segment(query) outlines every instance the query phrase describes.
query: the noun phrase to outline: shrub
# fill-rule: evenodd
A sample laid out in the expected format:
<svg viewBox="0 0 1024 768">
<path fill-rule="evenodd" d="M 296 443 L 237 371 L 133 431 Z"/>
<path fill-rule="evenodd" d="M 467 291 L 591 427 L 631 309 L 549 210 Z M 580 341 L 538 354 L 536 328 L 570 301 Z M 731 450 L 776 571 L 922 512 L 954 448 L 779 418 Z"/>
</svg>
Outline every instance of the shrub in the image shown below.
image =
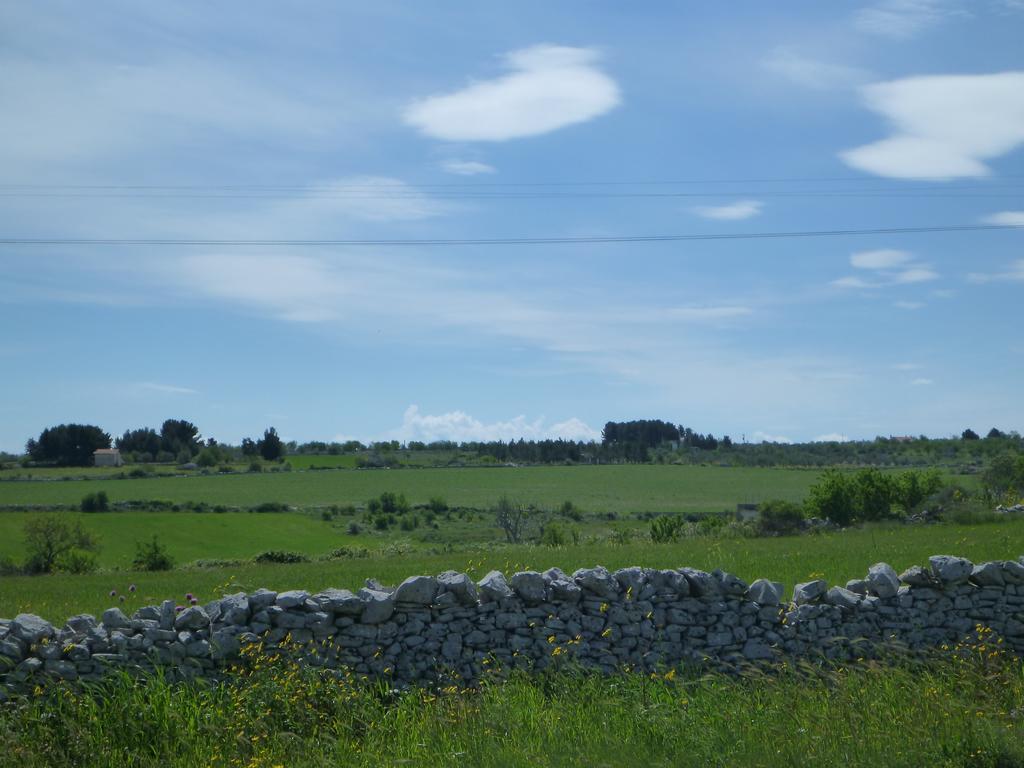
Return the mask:
<svg viewBox="0 0 1024 768">
<path fill-rule="evenodd" d="M 566 545 L 567 541 L 567 535 L 564 529 L 556 522 L 551 522 L 544 527 L 541 533 L 540 544 L 544 546 L 555 547 L 561 547 Z"/>
<path fill-rule="evenodd" d="M 82 549 L 74 548 L 66 552 L 59 557 L 55 564 L 55 570 L 62 572 L 73 574 L 84 574 L 94 572 L 98 566 L 97 559 L 95 553 Z"/>
<path fill-rule="evenodd" d="M 838 470 L 828 469 L 820 476 L 818 482 L 811 486 L 806 504 L 807 509 L 811 516 L 824 518 L 841 526 L 847 526 L 854 520 L 854 490 L 848 476 Z"/>
<path fill-rule="evenodd" d="M 572 501 L 566 500 L 561 506 L 559 510 L 559 514 L 578 522 L 582 520 L 583 516 L 582 510 L 575 506 Z"/>
<path fill-rule="evenodd" d="M 349 523 L 347 529 L 347 533 L 354 536 L 361 534 L 362 530 L 359 524 L 354 520 Z"/>
<path fill-rule="evenodd" d="M 257 506 L 252 508 L 254 512 L 261 513 L 271 513 L 286 512 L 288 508 L 286 504 L 278 502 L 264 502 Z"/>
<path fill-rule="evenodd" d="M 381 531 L 386 531 L 389 525 L 387 517 L 381 514 L 377 514 L 373 519 L 373 524 L 375 529 Z"/>
<path fill-rule="evenodd" d="M 760 505 L 758 524 L 758 530 L 763 535 L 790 535 L 800 531 L 804 516 L 802 508 L 797 504 L 787 501 L 777 499 L 768 501 Z"/>
<path fill-rule="evenodd" d="M 85 495 L 80 502 L 80 508 L 82 512 L 104 512 L 109 510 L 109 500 L 105 490 Z"/>
<path fill-rule="evenodd" d="M 381 511 L 382 507 L 380 499 L 374 498 L 367 501 L 366 507 L 367 513 L 371 515 L 375 515 Z"/>
<path fill-rule="evenodd" d="M 925 500 L 938 492 L 943 486 L 943 481 L 940 473 L 936 469 L 926 471 L 912 470 L 900 473 L 895 479 L 892 485 L 893 495 L 893 501 L 900 506 L 905 514 L 909 514 L 922 504 Z"/>
<path fill-rule="evenodd" d="M 364 547 L 341 547 L 333 550 L 327 555 L 327 559 L 357 559 L 368 558 L 370 554 L 368 549 Z"/>
<path fill-rule="evenodd" d="M 380 495 L 379 499 L 382 511 L 389 515 L 406 513 L 409 509 L 409 505 L 404 494 L 396 494 L 392 492 L 385 492 Z"/>
<path fill-rule="evenodd" d="M 128 473 L 128 477 L 135 479 L 148 477 L 150 473 L 145 469 L 141 467 L 135 467 Z"/>
<path fill-rule="evenodd" d="M 263 472 L 263 467 L 262 463 L 258 460 L 252 460 L 248 467 L 248 472 L 253 473 L 259 473 Z"/>
<path fill-rule="evenodd" d="M 0 556 L 0 576 L 8 576 L 19 575 L 23 572 L 21 567 L 9 556 Z"/>
<path fill-rule="evenodd" d="M 31 519 L 24 525 L 25 543 L 28 554 L 25 569 L 28 573 L 51 573 L 60 559 L 72 550 L 99 551 L 98 541 L 78 523 L 73 524 L 62 519 L 56 515 L 42 515 Z"/>
<path fill-rule="evenodd" d="M 309 558 L 305 554 L 289 551 L 282 551 L 274 550 L 260 553 L 254 558 L 255 562 L 260 563 L 269 563 L 288 564 L 308 562 Z"/>
<path fill-rule="evenodd" d="M 442 513 L 448 510 L 448 505 L 445 499 L 440 496 L 432 496 L 429 500 L 427 505 L 431 512 L 438 514 Z"/>
<path fill-rule="evenodd" d="M 686 521 L 681 516 L 662 516 L 655 519 L 652 523 L 650 529 L 651 539 L 657 543 L 667 543 L 677 541 L 679 538 Z"/>
<path fill-rule="evenodd" d="M 159 543 L 158 538 L 155 534 L 149 543 L 136 542 L 136 553 L 132 565 L 136 570 L 149 571 L 165 571 L 173 568 L 173 561 L 164 546 Z"/>
</svg>

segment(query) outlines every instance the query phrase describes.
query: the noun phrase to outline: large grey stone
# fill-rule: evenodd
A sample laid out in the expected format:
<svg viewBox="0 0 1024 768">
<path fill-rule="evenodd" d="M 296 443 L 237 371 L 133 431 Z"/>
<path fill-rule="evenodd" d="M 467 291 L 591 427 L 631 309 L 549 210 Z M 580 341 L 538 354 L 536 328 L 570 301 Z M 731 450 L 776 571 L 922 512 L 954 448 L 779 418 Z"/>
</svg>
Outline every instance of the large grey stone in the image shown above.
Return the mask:
<svg viewBox="0 0 1024 768">
<path fill-rule="evenodd" d="M 749 660 L 769 660 L 774 658 L 775 653 L 769 644 L 762 640 L 755 638 L 751 638 L 746 641 L 743 647 L 742 652 L 745 658 Z"/>
<path fill-rule="evenodd" d="M 933 574 L 945 585 L 957 584 L 966 581 L 973 571 L 973 563 L 965 558 L 947 555 L 937 555 L 929 558 L 929 563 Z"/>
<path fill-rule="evenodd" d="M 1004 580 L 1008 584 L 1019 585 L 1024 584 L 1024 565 L 1016 561 L 1005 561 L 1000 564 Z"/>
<path fill-rule="evenodd" d="M 515 594 L 508 584 L 503 573 L 499 571 L 494 570 L 485 575 L 478 584 L 479 591 L 484 598 L 496 602 L 509 599 Z"/>
<path fill-rule="evenodd" d="M 980 586 L 1003 586 L 1005 581 L 1000 563 L 994 562 L 986 562 L 986 563 L 975 565 L 971 572 L 970 579 L 972 582 Z"/>
<path fill-rule="evenodd" d="M 563 602 L 574 603 L 580 601 L 582 594 L 582 590 L 571 578 L 558 568 L 552 568 L 542 574 L 546 583 L 552 600 Z"/>
<path fill-rule="evenodd" d="M 654 586 L 657 594 L 666 595 L 673 595 L 683 597 L 689 596 L 690 592 L 690 588 L 689 583 L 684 574 L 678 571 L 669 569 L 655 570 L 648 573 L 649 582 Z"/>
<path fill-rule="evenodd" d="M 117 607 L 112 607 L 103 612 L 101 620 L 102 624 L 109 630 L 125 628 L 131 625 L 129 618 Z"/>
<path fill-rule="evenodd" d="M 16 638 L 30 644 L 53 637 L 55 633 L 54 627 L 48 622 L 36 615 L 23 613 L 16 616 L 10 626 L 11 634 Z"/>
<path fill-rule="evenodd" d="M 801 605 L 813 602 L 819 599 L 826 593 L 828 586 L 824 580 L 818 579 L 811 581 L 798 584 L 794 586 L 793 600 L 796 605 Z"/>
<path fill-rule="evenodd" d="M 219 621 L 225 624 L 239 626 L 246 624 L 250 616 L 248 596 L 244 593 L 240 593 L 224 596 L 219 602 Z"/>
<path fill-rule="evenodd" d="M 311 598 L 324 610 L 350 616 L 359 615 L 363 609 L 363 603 L 354 593 L 347 589 L 332 589 L 322 590 Z"/>
<path fill-rule="evenodd" d="M 647 577 L 643 569 L 637 566 L 633 566 L 618 570 L 613 575 L 621 589 L 628 599 L 637 600 L 641 592 L 647 581 Z"/>
<path fill-rule="evenodd" d="M 863 598 L 861 596 L 842 587 L 834 586 L 827 591 L 826 596 L 826 600 L 829 604 L 838 606 L 842 608 L 851 609 L 856 608 Z"/>
<path fill-rule="evenodd" d="M 882 561 L 869 567 L 866 579 L 871 593 L 881 598 L 887 598 L 895 596 L 900 586 L 900 580 L 898 574 L 892 566 Z"/>
<path fill-rule="evenodd" d="M 467 574 L 454 571 L 446 571 L 437 577 L 439 589 L 442 593 L 452 593 L 461 605 L 476 605 L 478 598 L 477 586 Z"/>
<path fill-rule="evenodd" d="M 747 599 L 764 606 L 771 606 L 780 605 L 784 590 L 783 584 L 779 582 L 774 582 L 761 578 L 754 581 L 747 589 L 745 595 Z"/>
<path fill-rule="evenodd" d="M 725 595 L 734 596 L 740 596 L 744 595 L 748 587 L 747 583 L 737 576 L 716 568 L 712 575 L 718 583 L 720 591 Z"/>
<path fill-rule="evenodd" d="M 302 606 L 309 599 L 310 595 L 306 590 L 291 590 L 283 592 L 277 594 L 275 604 L 279 607 L 286 609 L 298 607 Z"/>
<path fill-rule="evenodd" d="M 614 576 L 603 566 L 598 566 L 593 568 L 582 568 L 574 572 L 573 579 L 585 592 L 589 592 L 600 598 L 611 600 L 616 599 L 619 594 L 619 585 Z"/>
<path fill-rule="evenodd" d="M 438 586 L 436 579 L 430 576 L 411 576 L 403 581 L 394 592 L 394 602 L 414 605 L 427 606 L 432 603 L 437 594 Z"/>
<path fill-rule="evenodd" d="M 73 632 L 80 634 L 84 634 L 97 627 L 97 621 L 95 617 L 90 614 L 79 614 L 69 618 L 66 623 L 66 627 Z"/>
<path fill-rule="evenodd" d="M 367 588 L 361 588 L 357 594 L 364 605 L 360 620 L 366 624 L 377 624 L 388 620 L 394 614 L 394 599 L 391 594 Z"/>
<path fill-rule="evenodd" d="M 511 586 L 521 599 L 528 604 L 536 605 L 544 601 L 546 594 L 546 585 L 543 577 L 540 573 L 532 571 L 523 571 L 514 574 L 511 581 Z"/>
<path fill-rule="evenodd" d="M 900 581 L 912 587 L 930 587 L 936 585 L 936 581 L 930 571 L 920 566 L 915 565 L 907 569 L 899 575 Z"/>
<path fill-rule="evenodd" d="M 261 588 L 248 595 L 250 609 L 253 613 L 257 613 L 275 604 L 277 597 L 277 592 Z"/>
<path fill-rule="evenodd" d="M 192 606 L 179 613 L 174 622 L 174 629 L 179 631 L 184 630 L 198 629 L 209 626 L 210 622 L 208 615 L 202 607 L 198 606 Z"/>
<path fill-rule="evenodd" d="M 696 597 L 712 597 L 721 594 L 721 587 L 717 579 L 709 573 L 702 570 L 689 567 L 683 567 L 678 570 L 686 579 L 688 583 L 690 594 Z"/>
</svg>

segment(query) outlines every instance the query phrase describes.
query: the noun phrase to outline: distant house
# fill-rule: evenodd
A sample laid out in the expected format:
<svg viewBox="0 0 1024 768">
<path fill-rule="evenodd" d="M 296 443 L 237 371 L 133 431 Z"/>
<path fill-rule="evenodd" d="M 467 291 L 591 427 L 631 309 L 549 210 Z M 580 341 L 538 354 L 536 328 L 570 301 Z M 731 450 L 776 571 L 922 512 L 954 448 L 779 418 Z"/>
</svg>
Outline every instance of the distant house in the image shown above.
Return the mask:
<svg viewBox="0 0 1024 768">
<path fill-rule="evenodd" d="M 114 447 L 109 449 L 98 449 L 93 452 L 95 466 L 121 467 L 124 463 L 119 450 Z"/>
</svg>

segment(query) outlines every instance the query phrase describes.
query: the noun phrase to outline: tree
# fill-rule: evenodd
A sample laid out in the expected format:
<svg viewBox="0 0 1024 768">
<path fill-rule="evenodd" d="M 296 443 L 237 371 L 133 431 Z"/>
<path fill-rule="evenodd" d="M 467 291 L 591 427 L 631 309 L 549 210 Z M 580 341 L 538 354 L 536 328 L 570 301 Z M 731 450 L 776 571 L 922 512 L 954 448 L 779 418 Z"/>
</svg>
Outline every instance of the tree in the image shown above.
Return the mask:
<svg viewBox="0 0 1024 768">
<path fill-rule="evenodd" d="M 258 454 L 259 450 L 255 441 L 247 437 L 241 441 L 241 449 L 244 456 L 253 456 Z"/>
<path fill-rule="evenodd" d="M 265 431 L 262 439 L 257 442 L 257 448 L 260 454 L 265 460 L 272 461 L 281 458 L 285 452 L 285 447 L 273 426 Z"/>
<path fill-rule="evenodd" d="M 962 440 L 976 440 L 980 439 L 978 434 L 971 429 L 967 428 L 962 432 L 961 437 Z"/>
<path fill-rule="evenodd" d="M 905 513 L 910 513 L 927 498 L 938 491 L 943 485 L 942 477 L 938 470 L 933 469 L 928 471 L 912 470 L 900 473 L 894 480 L 892 488 L 894 502 L 900 506 Z"/>
<path fill-rule="evenodd" d="M 42 515 L 31 518 L 24 526 L 25 545 L 28 555 L 26 570 L 33 573 L 50 573 L 65 559 L 74 559 L 76 553 L 95 552 L 99 549 L 98 543 L 94 536 L 84 530 L 80 523 L 70 523 L 55 515 Z"/>
<path fill-rule="evenodd" d="M 883 519 L 890 516 L 893 496 L 893 484 L 889 476 L 874 468 L 859 470 L 853 478 L 854 496 L 854 519 L 865 521 L 874 521 Z"/>
<path fill-rule="evenodd" d="M 26 450 L 35 462 L 52 462 L 62 466 L 92 466 L 94 450 L 111 447 L 111 437 L 98 426 L 77 424 L 62 424 L 55 427 L 44 429 L 37 440 L 29 440 L 26 446 Z"/>
<path fill-rule="evenodd" d="M 124 453 L 130 452 L 136 455 L 136 461 L 141 455 L 148 454 L 151 460 L 159 453 L 162 447 L 160 435 L 152 428 L 141 428 L 134 430 L 126 430 L 122 436 L 116 440 L 116 447 Z"/>
<path fill-rule="evenodd" d="M 183 420 L 168 419 L 162 425 L 160 434 L 161 440 L 161 449 L 177 456 L 186 451 L 190 457 L 195 455 L 201 448 L 202 438 L 197 427 L 189 421 Z"/>
<path fill-rule="evenodd" d="M 996 427 L 992 427 L 986 436 L 986 439 L 997 439 L 1006 437 L 1005 433 L 1004 433 Z"/>
<path fill-rule="evenodd" d="M 836 469 L 828 469 L 820 476 L 818 482 L 811 486 L 806 504 L 808 510 L 812 516 L 822 517 L 841 526 L 847 526 L 853 521 L 855 510 L 854 504 L 855 498 L 853 484 L 848 476 Z"/>
<path fill-rule="evenodd" d="M 493 509 L 496 524 L 505 533 L 508 543 L 512 544 L 521 543 L 525 531 L 528 515 L 527 509 L 520 504 L 513 503 L 506 495 L 502 495 Z"/>
<path fill-rule="evenodd" d="M 998 499 L 1011 492 L 1024 493 L 1024 454 L 1005 453 L 995 458 L 982 474 L 982 483 L 986 491 L 990 496 Z"/>
</svg>

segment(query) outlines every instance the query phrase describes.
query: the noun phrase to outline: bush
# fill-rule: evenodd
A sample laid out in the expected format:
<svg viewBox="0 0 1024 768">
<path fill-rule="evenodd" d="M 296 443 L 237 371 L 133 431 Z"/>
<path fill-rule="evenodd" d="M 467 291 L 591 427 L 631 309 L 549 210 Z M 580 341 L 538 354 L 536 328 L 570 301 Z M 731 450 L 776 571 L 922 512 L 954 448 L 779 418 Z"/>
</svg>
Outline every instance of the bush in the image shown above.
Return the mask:
<svg viewBox="0 0 1024 768">
<path fill-rule="evenodd" d="M 105 490 L 85 495 L 80 502 L 80 508 L 82 512 L 104 512 L 109 510 L 109 500 Z"/>
<path fill-rule="evenodd" d="M 758 530 L 763 535 L 790 535 L 800 531 L 804 516 L 802 508 L 794 503 L 778 499 L 768 501 L 759 506 Z"/>
<path fill-rule="evenodd" d="M 19 575 L 23 572 L 21 567 L 9 556 L 0 556 L 0 576 L 10 576 Z"/>
<path fill-rule="evenodd" d="M 95 553 L 76 548 L 68 551 L 58 558 L 55 564 L 55 571 L 79 575 L 84 574 L 91 573 L 97 570 L 98 566 L 97 559 Z"/>
<path fill-rule="evenodd" d="M 583 515 L 582 510 L 575 506 L 572 501 L 566 500 L 561 506 L 559 510 L 559 514 L 578 522 L 583 519 Z"/>
<path fill-rule="evenodd" d="M 264 502 L 257 506 L 252 508 L 253 511 L 259 513 L 271 513 L 286 512 L 288 508 L 286 504 L 278 502 Z"/>
<path fill-rule="evenodd" d="M 404 494 L 396 494 L 392 492 L 385 492 L 380 495 L 379 499 L 382 511 L 389 515 L 406 513 L 409 509 L 409 505 Z"/>
<path fill-rule="evenodd" d="M 370 554 L 368 549 L 364 547 L 341 547 L 333 550 L 327 555 L 327 559 L 357 559 L 368 558 Z"/>
<path fill-rule="evenodd" d="M 150 473 L 145 469 L 141 467 L 135 467 L 128 473 L 128 477 L 135 479 L 148 477 Z"/>
<path fill-rule="evenodd" d="M 568 537 L 564 529 L 557 522 L 551 522 L 544 527 L 541 533 L 540 544 L 544 546 L 555 547 L 561 547 L 566 545 Z"/>
<path fill-rule="evenodd" d="M 266 551 L 258 554 L 254 559 L 256 563 L 267 563 L 290 564 L 308 562 L 309 558 L 305 554 L 288 551 L 278 551 Z"/>
<path fill-rule="evenodd" d="M 82 528 L 81 524 L 68 522 L 55 515 L 40 515 L 29 520 L 24 527 L 26 549 L 28 553 L 25 569 L 28 573 L 51 573 L 60 561 L 73 550 L 95 552 L 100 549 L 97 540 Z"/>
<path fill-rule="evenodd" d="M 155 534 L 149 543 L 136 542 L 136 553 L 132 564 L 134 569 L 145 571 L 165 571 L 173 568 L 173 561 L 164 546 L 160 544 Z"/>
<path fill-rule="evenodd" d="M 353 520 L 349 524 L 347 528 L 347 533 L 354 536 L 358 535 L 363 531 L 357 522 Z"/>
<path fill-rule="evenodd" d="M 248 468 L 248 472 L 253 473 L 259 473 L 263 472 L 263 465 L 259 460 L 254 460 L 250 462 Z"/>
<path fill-rule="evenodd" d="M 438 514 L 442 513 L 448 510 L 448 505 L 445 499 L 440 496 L 432 496 L 429 500 L 427 505 L 431 512 Z"/>
<path fill-rule="evenodd" d="M 651 539 L 656 543 L 667 543 L 677 541 L 686 522 L 681 516 L 662 516 L 655 519 L 652 523 L 650 529 Z"/>
</svg>

